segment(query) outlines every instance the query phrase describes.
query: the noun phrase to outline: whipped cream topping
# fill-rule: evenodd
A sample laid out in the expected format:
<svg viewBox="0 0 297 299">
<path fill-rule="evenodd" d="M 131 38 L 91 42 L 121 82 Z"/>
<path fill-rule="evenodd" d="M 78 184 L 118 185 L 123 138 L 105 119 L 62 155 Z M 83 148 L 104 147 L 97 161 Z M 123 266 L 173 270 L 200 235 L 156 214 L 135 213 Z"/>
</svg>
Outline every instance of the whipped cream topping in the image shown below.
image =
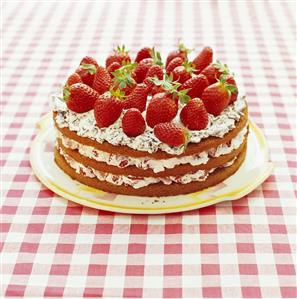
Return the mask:
<svg viewBox="0 0 297 299">
<path fill-rule="evenodd" d="M 105 181 L 115 185 L 127 185 L 137 189 L 153 184 L 161 182 L 164 184 L 169 185 L 173 183 L 186 184 L 197 181 L 202 181 L 206 180 L 209 175 L 218 168 L 214 168 L 207 170 L 199 170 L 195 172 L 186 174 L 181 176 L 155 177 L 139 177 L 128 175 L 129 176 L 120 175 L 116 175 L 109 173 L 105 173 L 84 165 L 78 162 L 74 159 L 68 155 L 56 144 L 60 154 L 64 157 L 65 161 L 78 173 L 91 178 L 96 178 L 101 181 Z M 233 160 L 220 167 L 227 167 L 233 164 L 236 159 Z"/>
<path fill-rule="evenodd" d="M 196 155 L 186 156 L 178 158 L 177 157 L 166 159 L 162 159 L 158 160 L 147 157 L 140 157 L 138 158 L 113 154 L 99 150 L 91 146 L 87 146 L 65 136 L 61 132 L 57 130 L 57 137 L 60 138 L 64 147 L 74 150 L 78 150 L 79 153 L 84 156 L 95 160 L 101 162 L 118 167 L 123 168 L 130 166 L 134 166 L 141 169 L 152 169 L 156 173 L 163 171 L 166 169 L 171 169 L 178 165 L 185 164 L 190 164 L 194 166 L 206 164 L 211 157 L 218 157 L 227 154 L 240 147 L 244 140 L 244 138 L 247 132 L 247 125 L 238 134 L 238 135 L 227 144 L 222 144 L 215 148 L 200 153 Z"/>
<path fill-rule="evenodd" d="M 120 146 L 126 146 L 139 151 L 145 151 L 149 153 L 153 153 L 159 150 L 176 155 L 182 154 L 184 150 L 184 146 L 176 147 L 171 147 L 168 145 L 161 142 L 153 133 L 153 129 L 147 126 L 144 133 L 136 137 L 128 137 L 123 131 L 121 127 L 121 121 L 124 111 L 116 122 L 112 125 L 106 128 L 101 128 L 97 127 L 94 115 L 93 110 L 85 113 L 76 113 L 68 109 L 66 103 L 61 100 L 61 94 L 52 94 L 52 105 L 53 111 L 57 111 L 57 115 L 55 119 L 58 127 L 62 128 L 67 127 L 69 130 L 74 131 L 80 136 L 89 138 L 101 143 L 105 141 L 113 145 Z M 190 142 L 194 143 L 198 143 L 203 139 L 212 136 L 221 138 L 227 133 L 235 127 L 235 123 L 240 119 L 243 114 L 242 110 L 246 107 L 245 97 L 239 97 L 233 104 L 228 106 L 220 115 L 216 116 L 209 114 L 209 122 L 207 127 L 202 130 L 191 130 Z M 173 121 L 177 122 L 179 118 L 179 112 Z M 145 119 L 145 111 L 142 113 Z"/>
</svg>

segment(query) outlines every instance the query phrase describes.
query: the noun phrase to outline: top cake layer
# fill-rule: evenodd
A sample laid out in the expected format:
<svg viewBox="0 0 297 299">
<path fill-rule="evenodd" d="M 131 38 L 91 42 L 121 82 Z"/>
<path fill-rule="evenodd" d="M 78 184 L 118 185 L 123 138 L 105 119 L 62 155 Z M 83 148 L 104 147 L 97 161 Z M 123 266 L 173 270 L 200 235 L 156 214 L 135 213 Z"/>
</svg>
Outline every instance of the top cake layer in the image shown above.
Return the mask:
<svg viewBox="0 0 297 299">
<path fill-rule="evenodd" d="M 228 133 L 238 127 L 242 129 L 247 123 L 247 106 L 244 97 L 239 94 L 234 76 L 225 64 L 218 62 L 213 63 L 213 50 L 209 47 L 203 48 L 192 60 L 189 56 L 190 50 L 180 43 L 178 49 L 170 52 L 164 62 L 154 47 L 140 49 L 133 61 L 125 47 L 118 47 L 106 58 L 105 67 L 99 65 L 93 57 L 87 56 L 82 59 L 77 69 L 67 80 L 62 93 L 52 95 L 55 125 L 60 129 L 66 128 L 80 137 L 89 139 L 103 145 L 98 150 L 116 152 L 119 147 L 127 149 L 127 156 L 152 156 L 156 159 L 195 154 L 201 150 L 199 144 L 206 145 L 202 150 L 208 146 L 218 146 L 221 142 L 216 140 L 224 137 L 233 138 L 232 134 L 228 137 Z M 205 144 L 206 140 L 214 141 L 214 144 Z"/>
<path fill-rule="evenodd" d="M 123 112 L 115 123 L 106 128 L 100 128 L 97 126 L 93 111 L 78 114 L 68 109 L 60 94 L 52 94 L 53 111 L 57 113 L 55 117 L 56 125 L 60 128 L 67 128 L 82 137 L 87 137 L 100 143 L 107 142 L 115 146 L 127 146 L 132 149 L 150 153 L 154 153 L 160 150 L 172 155 L 181 155 L 184 151 L 184 146 L 172 147 L 162 142 L 155 136 L 151 127 L 147 126 L 144 133 L 136 137 L 130 137 L 123 133 L 121 126 L 122 118 L 125 112 Z M 208 114 L 209 121 L 207 127 L 202 130 L 192 130 L 189 139 L 189 143 L 199 143 L 203 140 L 209 137 L 215 137 L 222 138 L 229 132 L 236 127 L 236 124 L 244 114 L 244 110 L 246 107 L 245 97 L 240 97 L 231 105 L 229 105 L 222 113 L 217 116 L 215 116 Z M 178 122 L 178 113 L 173 122 Z M 142 114 L 145 119 L 146 110 Z"/>
</svg>

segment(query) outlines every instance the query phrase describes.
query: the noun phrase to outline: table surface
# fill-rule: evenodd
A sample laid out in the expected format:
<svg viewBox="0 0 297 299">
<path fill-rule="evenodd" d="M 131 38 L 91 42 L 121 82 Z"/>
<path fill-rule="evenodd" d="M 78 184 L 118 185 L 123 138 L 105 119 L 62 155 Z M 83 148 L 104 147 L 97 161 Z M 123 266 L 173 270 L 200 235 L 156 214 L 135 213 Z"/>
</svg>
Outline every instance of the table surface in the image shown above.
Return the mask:
<svg viewBox="0 0 297 299">
<path fill-rule="evenodd" d="M 72 4 L 68 2 L 23 2 L 16 3 L 5 2 L 3 6 L 3 84 L 1 105 L 2 127 L 1 161 L 2 171 L 2 236 L 1 240 L 2 260 L 2 296 L 98 297 L 175 298 L 242 297 L 247 298 L 296 297 L 295 278 L 296 237 L 295 233 L 296 209 L 296 121 L 295 6 L 294 1 L 256 1 L 162 2 L 150 1 L 107 3 L 89 2 Z M 54 194 L 39 182 L 32 172 L 29 161 L 30 144 L 37 132 L 35 123 L 50 110 L 48 95 L 62 85 L 84 55 L 94 55 L 101 63 L 115 45 L 125 43 L 133 55 L 139 46 L 154 45 L 164 54 L 175 46 L 179 38 L 197 51 L 204 45 L 212 46 L 218 58 L 229 65 L 234 72 L 241 90 L 246 90 L 251 119 L 263 130 L 270 148 L 270 156 L 276 167 L 274 172 L 264 184 L 242 199 L 184 213 L 154 216 L 145 216 L 117 214 L 87 208 L 67 201 Z"/>
</svg>

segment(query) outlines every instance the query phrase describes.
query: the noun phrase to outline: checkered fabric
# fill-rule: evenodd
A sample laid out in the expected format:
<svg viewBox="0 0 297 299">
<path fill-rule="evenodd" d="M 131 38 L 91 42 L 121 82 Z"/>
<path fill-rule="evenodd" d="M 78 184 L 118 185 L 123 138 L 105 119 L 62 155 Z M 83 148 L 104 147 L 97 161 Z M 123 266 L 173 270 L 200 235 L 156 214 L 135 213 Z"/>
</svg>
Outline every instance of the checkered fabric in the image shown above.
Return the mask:
<svg viewBox="0 0 297 299">
<path fill-rule="evenodd" d="M 1 271 L 2 296 L 52 297 L 157 298 L 214 298 L 219 297 L 268 298 L 296 298 L 296 272 L 294 259 L 296 255 L 296 191 L 294 187 L 296 180 L 296 70 L 295 65 L 296 9 L 294 1 L 225 1 L 159 2 L 155 1 L 127 2 L 100 2 L 8 1 L 3 3 L 3 58 L 1 114 L 2 124 L 1 164 L 2 168 L 2 216 L 1 232 L 2 267 Z M 101 63 L 115 45 L 125 43 L 133 55 L 140 46 L 155 45 L 163 54 L 174 48 L 179 38 L 189 47 L 199 49 L 204 45 L 211 45 L 218 58 L 227 63 L 236 74 L 238 83 L 246 91 L 251 117 L 266 135 L 272 160 L 276 167 L 273 175 L 261 186 L 240 200 L 227 202 L 190 212 L 156 216 L 133 216 L 99 211 L 78 205 L 59 197 L 42 185 L 33 174 L 28 158 L 30 144 L 37 132 L 35 123 L 50 110 L 48 95 L 62 84 L 85 54 L 94 55 Z"/>
</svg>

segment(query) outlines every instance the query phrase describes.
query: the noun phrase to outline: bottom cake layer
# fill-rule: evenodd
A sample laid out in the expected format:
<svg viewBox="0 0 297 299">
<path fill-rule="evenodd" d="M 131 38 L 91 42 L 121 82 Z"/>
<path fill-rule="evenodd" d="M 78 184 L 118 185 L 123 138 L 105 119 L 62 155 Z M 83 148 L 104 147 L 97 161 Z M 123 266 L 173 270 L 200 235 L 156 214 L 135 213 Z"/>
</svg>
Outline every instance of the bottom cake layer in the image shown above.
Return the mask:
<svg viewBox="0 0 297 299">
<path fill-rule="evenodd" d="M 225 167 L 221 167 L 216 169 L 211 173 L 208 176 L 204 181 L 193 182 L 185 184 L 173 183 L 169 185 L 159 182 L 161 183 L 152 184 L 138 189 L 125 185 L 116 185 L 105 181 L 101 181 L 96 178 L 91 178 L 76 172 L 66 161 L 56 148 L 55 151 L 55 160 L 57 165 L 67 174 L 74 179 L 86 185 L 108 192 L 119 194 L 142 196 L 171 196 L 190 193 L 198 191 L 215 185 L 221 182 L 236 172 L 243 162 L 246 155 L 246 146 L 245 146 L 232 165 Z"/>
</svg>

